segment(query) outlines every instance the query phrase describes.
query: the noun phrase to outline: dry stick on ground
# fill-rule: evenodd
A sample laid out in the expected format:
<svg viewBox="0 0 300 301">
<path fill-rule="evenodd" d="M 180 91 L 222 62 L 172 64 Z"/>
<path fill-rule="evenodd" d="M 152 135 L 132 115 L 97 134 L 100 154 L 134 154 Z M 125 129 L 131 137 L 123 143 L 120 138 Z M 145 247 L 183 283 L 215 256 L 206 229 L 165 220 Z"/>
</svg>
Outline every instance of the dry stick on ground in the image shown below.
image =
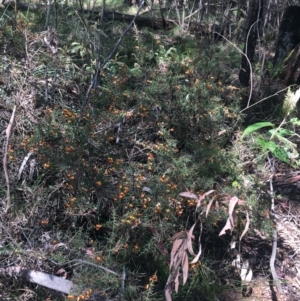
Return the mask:
<svg viewBox="0 0 300 301">
<path fill-rule="evenodd" d="M 46 257 L 48 261 L 58 266 L 63 266 L 68 265 L 72 263 L 83 264 L 90 265 L 97 268 L 101 269 L 108 273 L 110 273 L 116 276 L 120 276 L 119 277 L 122 281 L 122 290 L 123 290 L 125 286 L 126 274 L 125 268 L 123 268 L 122 274 L 119 274 L 115 272 L 110 269 L 106 268 L 105 267 L 101 265 L 95 264 L 86 260 L 76 259 L 63 263 L 58 263 L 49 258 Z"/>
<path fill-rule="evenodd" d="M 277 245 L 277 239 L 278 239 L 277 235 L 277 231 L 275 222 L 274 211 L 274 192 L 273 187 L 274 167 L 274 159 L 272 163 L 271 160 L 268 156 L 269 165 L 270 163 L 272 173 L 269 182 L 270 180 L 270 185 L 271 205 L 271 214 L 270 214 L 273 224 L 274 222 L 273 237 L 273 241 L 272 252 L 270 262 L 270 267 L 273 280 L 277 288 L 277 290 L 279 294 L 283 294 L 283 291 L 275 269 L 275 264 Z"/>
<path fill-rule="evenodd" d="M 67 294 L 71 293 L 79 287 L 71 281 L 57 276 L 39 271 L 32 270 L 24 267 L 16 266 L 10 266 L 5 268 L 0 268 L 0 277 L 18 277 L 33 283 Z M 92 265 L 92 266 L 103 270 L 108 273 L 112 274 L 119 277 L 122 281 L 121 292 L 123 295 L 125 286 L 126 273 L 124 268 L 122 274 L 119 274 L 109 269 L 99 265 L 90 262 L 85 260 L 72 260 L 66 263 L 60 264 L 48 259 L 51 262 L 59 266 L 68 265 L 66 264 L 74 263 Z"/>
<path fill-rule="evenodd" d="M 10 184 L 8 170 L 7 165 L 8 159 L 8 152 L 9 142 L 12 126 L 14 120 L 16 109 L 16 105 L 15 105 L 8 125 L 5 131 L 6 136 L 6 140 L 4 143 L 4 149 L 3 164 L 3 168 L 5 176 L 6 183 L 7 189 L 7 200 L 6 204 L 5 213 L 8 211 L 11 205 L 10 190 Z"/>
</svg>

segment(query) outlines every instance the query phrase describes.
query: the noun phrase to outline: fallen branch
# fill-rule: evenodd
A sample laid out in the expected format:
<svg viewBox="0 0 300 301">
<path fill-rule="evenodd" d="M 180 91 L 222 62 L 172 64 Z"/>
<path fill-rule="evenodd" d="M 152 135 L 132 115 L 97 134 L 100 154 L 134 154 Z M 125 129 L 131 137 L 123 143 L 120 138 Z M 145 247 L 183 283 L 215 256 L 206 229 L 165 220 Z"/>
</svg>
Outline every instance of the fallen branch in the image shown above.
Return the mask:
<svg viewBox="0 0 300 301">
<path fill-rule="evenodd" d="M 272 163 L 270 158 L 267 159 L 269 159 L 269 163 L 271 167 L 272 174 L 271 175 L 270 182 L 270 186 L 271 206 L 271 214 L 270 212 L 271 219 L 274 225 L 273 234 L 273 239 L 272 252 L 270 262 L 270 268 L 273 280 L 278 292 L 278 294 L 283 294 L 283 292 L 282 287 L 277 274 L 275 267 L 275 263 L 277 248 L 277 238 L 278 240 L 277 234 L 276 223 L 274 215 L 274 201 L 275 195 L 273 187 L 274 170 L 274 159 Z"/>
<path fill-rule="evenodd" d="M 59 277 L 45 273 L 15 266 L 16 267 L 0 268 L 0 276 L 7 277 L 7 276 L 12 277 L 17 277 L 42 286 L 67 294 L 71 293 L 72 289 L 75 289 L 75 286 L 72 281 Z"/>
<path fill-rule="evenodd" d="M 4 143 L 4 149 L 3 164 L 3 168 L 5 176 L 6 183 L 7 189 L 7 200 L 6 204 L 5 213 L 8 211 L 11 205 L 10 188 L 10 184 L 8 170 L 7 166 L 8 160 L 8 153 L 9 141 L 11 133 L 12 126 L 14 119 L 16 110 L 16 106 L 14 106 L 12 114 L 8 125 L 5 131 L 6 136 L 6 140 Z"/>
<path fill-rule="evenodd" d="M 42 272 L 29 269 L 17 266 L 12 266 L 14 267 L 0 268 L 0 277 L 17 277 L 22 279 L 45 287 L 51 289 L 55 290 L 59 292 L 67 294 L 71 294 L 77 287 L 72 281 L 56 276 Z M 114 275 L 119 276 L 122 281 L 122 291 L 124 287 L 126 275 L 125 270 L 121 275 L 111 270 L 93 263 L 83 260 L 78 260 L 76 259 L 62 265 L 77 262 L 83 264 L 87 264 L 103 270 Z"/>
</svg>

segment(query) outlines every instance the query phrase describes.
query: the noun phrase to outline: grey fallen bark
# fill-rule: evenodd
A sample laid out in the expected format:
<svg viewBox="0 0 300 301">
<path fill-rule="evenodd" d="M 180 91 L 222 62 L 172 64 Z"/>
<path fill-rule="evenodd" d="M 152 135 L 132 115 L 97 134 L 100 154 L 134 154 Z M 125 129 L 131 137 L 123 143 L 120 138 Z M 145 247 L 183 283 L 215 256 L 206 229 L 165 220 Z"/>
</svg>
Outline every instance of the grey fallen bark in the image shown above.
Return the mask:
<svg viewBox="0 0 300 301">
<path fill-rule="evenodd" d="M 71 281 L 66 279 L 49 274 L 42 272 L 32 270 L 20 267 L 10 267 L 6 268 L 0 268 L 0 277 L 17 277 L 42 286 L 67 294 L 70 294 L 72 290 L 76 288 L 75 284 Z"/>
<path fill-rule="evenodd" d="M 23 267 L 15 266 L 11 266 L 13 267 L 0 268 L 0 277 L 18 277 L 28 281 L 57 291 L 63 293 L 68 294 L 72 293 L 72 291 L 76 289 L 76 285 L 72 281 L 59 277 L 53 275 L 38 271 L 31 270 Z M 121 275 L 109 269 L 84 260 L 75 259 L 68 262 L 63 265 L 75 262 L 83 264 L 91 265 L 104 271 L 112 274 L 119 277 L 122 281 L 122 289 L 121 293 L 124 293 L 126 274 L 124 267 L 123 271 Z"/>
</svg>

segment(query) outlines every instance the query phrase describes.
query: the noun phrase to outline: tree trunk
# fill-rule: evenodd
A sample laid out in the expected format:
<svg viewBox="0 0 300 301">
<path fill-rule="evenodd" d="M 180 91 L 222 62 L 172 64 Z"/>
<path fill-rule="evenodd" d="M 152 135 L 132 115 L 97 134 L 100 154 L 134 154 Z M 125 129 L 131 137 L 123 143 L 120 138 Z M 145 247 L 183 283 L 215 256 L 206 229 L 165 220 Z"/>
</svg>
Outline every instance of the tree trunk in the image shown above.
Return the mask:
<svg viewBox="0 0 300 301">
<path fill-rule="evenodd" d="M 257 44 L 257 40 L 262 38 L 262 18 L 264 14 L 264 10 L 265 6 L 264 5 L 266 0 L 250 0 L 249 5 L 247 17 L 246 29 L 245 34 L 246 38 L 245 39 L 244 54 L 242 58 L 241 65 L 241 69 L 239 73 L 239 77 L 240 83 L 244 86 L 249 86 L 250 76 L 251 76 L 250 71 L 250 67 L 248 59 L 252 65 L 253 61 L 255 50 Z"/>
<path fill-rule="evenodd" d="M 293 50 L 300 42 L 300 18 L 299 20 L 300 12 L 300 6 L 291 6 L 286 8 L 280 23 L 278 39 L 277 39 L 275 56 L 274 59 L 274 68 L 278 65 L 287 57 L 291 50 Z"/>
<path fill-rule="evenodd" d="M 300 45 L 298 45 L 294 50 L 293 54 L 291 56 L 288 61 L 287 65 L 285 69 L 286 71 L 284 75 L 285 83 L 288 85 L 296 84 L 299 85 L 300 83 Z"/>
</svg>

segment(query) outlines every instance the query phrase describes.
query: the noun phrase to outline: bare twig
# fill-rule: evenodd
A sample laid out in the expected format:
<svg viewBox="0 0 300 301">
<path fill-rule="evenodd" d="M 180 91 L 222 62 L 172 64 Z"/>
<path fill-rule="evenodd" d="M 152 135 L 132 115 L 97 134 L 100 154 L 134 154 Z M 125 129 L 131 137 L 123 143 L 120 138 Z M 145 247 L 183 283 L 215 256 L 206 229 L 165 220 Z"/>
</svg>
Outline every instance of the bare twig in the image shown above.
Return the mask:
<svg viewBox="0 0 300 301">
<path fill-rule="evenodd" d="M 273 240 L 272 253 L 270 261 L 270 267 L 273 280 L 279 294 L 283 294 L 282 288 L 275 269 L 275 264 L 277 245 L 277 231 L 275 226 L 274 209 L 274 192 L 273 187 L 274 167 L 274 159 L 272 163 L 270 158 L 268 158 L 272 173 L 271 176 L 270 180 L 270 185 L 271 205 L 271 218 L 274 224 L 273 236 Z"/>
<path fill-rule="evenodd" d="M 248 108 L 250 104 L 251 96 L 252 98 L 253 84 L 253 76 L 252 65 L 249 59 L 245 53 L 230 41 L 225 37 L 219 33 L 214 31 L 213 34 L 217 34 L 218 35 L 228 42 L 230 44 L 240 53 L 245 57 L 249 65 L 250 71 L 250 91 L 247 103 L 247 107 L 245 108 Z M 247 43 L 249 35 L 247 35 L 247 38 L 246 43 Z M 255 23 L 251 26 L 250 31 L 252 27 Z"/>
<path fill-rule="evenodd" d="M 275 93 L 264 98 L 249 106 L 248 106 L 239 112 L 241 113 L 250 108 L 260 103 L 265 100 L 278 95 L 279 93 L 283 92 L 289 88 L 287 87 L 283 89 L 278 91 Z"/>
<path fill-rule="evenodd" d="M 97 264 L 95 264 L 91 262 L 85 260 L 77 259 L 72 260 L 64 263 L 58 263 L 54 261 L 51 259 L 47 258 L 49 261 L 56 265 L 63 266 L 68 265 L 72 263 L 76 263 L 90 265 L 97 268 L 104 270 L 104 271 L 112 274 L 121 278 L 124 276 L 122 275 L 121 275 L 109 269 Z"/>
<path fill-rule="evenodd" d="M 10 188 L 10 184 L 8 170 L 7 164 L 8 162 L 8 153 L 9 141 L 11 133 L 12 126 L 15 116 L 16 109 L 16 105 L 15 105 L 8 125 L 5 131 L 6 136 L 6 140 L 4 143 L 4 149 L 3 164 L 3 168 L 5 176 L 6 183 L 7 189 L 7 200 L 6 204 L 5 213 L 7 212 L 11 205 Z"/>
<path fill-rule="evenodd" d="M 15 266 L 10 266 L 12 267 L 0 268 L 0 277 L 19 277 L 31 282 L 66 294 L 70 294 L 73 290 L 77 288 L 77 285 L 72 282 L 72 281 L 52 275 L 39 271 L 32 270 L 25 267 Z M 111 270 L 99 265 L 83 260 L 72 260 L 66 263 L 62 264 L 57 263 L 49 259 L 47 259 L 51 262 L 55 264 L 60 266 L 65 265 L 72 263 L 87 264 L 103 270 L 114 275 L 119 276 L 122 281 L 122 293 L 125 287 L 126 273 L 124 268 L 121 275 Z"/>
</svg>

